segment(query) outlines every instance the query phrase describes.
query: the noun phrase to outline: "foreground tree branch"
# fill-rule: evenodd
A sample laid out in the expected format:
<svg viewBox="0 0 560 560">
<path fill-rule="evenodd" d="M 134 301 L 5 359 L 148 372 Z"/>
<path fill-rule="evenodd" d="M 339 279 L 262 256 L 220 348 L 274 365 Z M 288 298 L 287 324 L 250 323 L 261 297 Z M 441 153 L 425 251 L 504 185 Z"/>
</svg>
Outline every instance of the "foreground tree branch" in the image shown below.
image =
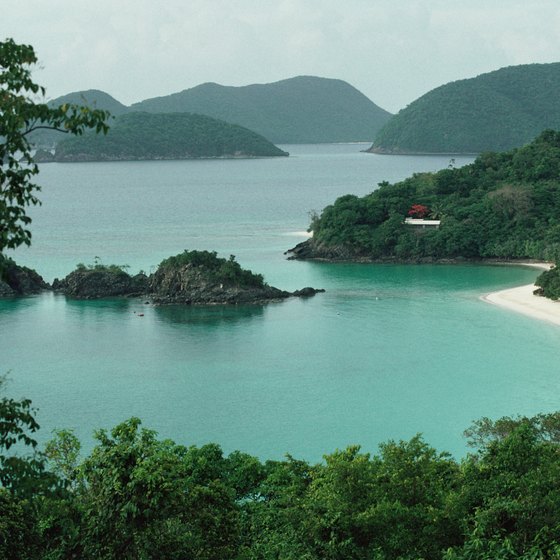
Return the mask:
<svg viewBox="0 0 560 560">
<path fill-rule="evenodd" d="M 41 204 L 36 195 L 40 190 L 40 186 L 31 180 L 39 171 L 32 157 L 32 146 L 28 138 L 29 133 L 40 128 L 44 128 L 79 135 L 88 129 L 106 133 L 108 129 L 107 120 L 110 112 L 67 103 L 57 107 L 51 107 L 45 103 L 38 103 L 34 100 L 39 96 L 45 97 L 45 89 L 32 81 L 31 72 L 37 61 L 33 46 L 16 44 L 11 38 L 0 43 L 0 254 L 7 249 L 13 249 L 23 244 L 29 245 L 31 241 L 31 233 L 29 227 L 31 219 L 26 212 L 27 206 Z"/>
</svg>

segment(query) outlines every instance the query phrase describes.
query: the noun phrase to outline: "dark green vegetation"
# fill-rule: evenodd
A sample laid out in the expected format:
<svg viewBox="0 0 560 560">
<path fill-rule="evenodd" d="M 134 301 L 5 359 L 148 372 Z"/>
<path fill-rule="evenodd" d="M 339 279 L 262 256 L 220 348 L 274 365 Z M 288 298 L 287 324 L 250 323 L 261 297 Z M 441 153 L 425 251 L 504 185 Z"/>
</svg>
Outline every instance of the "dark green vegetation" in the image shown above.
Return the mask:
<svg viewBox="0 0 560 560">
<path fill-rule="evenodd" d="M 560 129 L 560 99 L 557 93 L 560 88 L 560 63 L 547 64 L 534 64 L 508 67 L 470 79 L 453 82 L 434 89 L 418 99 L 402 110 L 388 122 L 376 137 L 372 149 L 381 153 L 475 153 L 506 150 L 526 144 L 547 128 Z"/>
<path fill-rule="evenodd" d="M 344 81 L 307 76 L 301 76 L 269 84 L 257 84 L 240 87 L 223 86 L 213 83 L 207 83 L 168 96 L 151 99 L 132 105 L 133 110 L 161 113 L 174 112 L 190 112 L 203 114 L 247 127 L 275 143 L 314 143 L 372 141 L 376 133 L 390 117 L 390 114 L 376 105 L 356 89 Z"/>
<path fill-rule="evenodd" d="M 186 113 L 165 114 L 130 113 L 122 115 L 116 119 L 109 134 L 103 137 L 92 134 L 59 142 L 56 149 L 55 161 L 105 161 L 202 158 L 222 157 L 283 156 L 288 155 L 261 136 L 240 126 L 234 125 L 205 116 Z"/>
<path fill-rule="evenodd" d="M 553 269 L 541 273 L 535 282 L 535 284 L 538 288 L 535 293 L 554 300 L 560 299 L 560 269 L 557 264 Z"/>
<path fill-rule="evenodd" d="M 560 438 L 560 412 L 529 418 L 503 418 L 495 422 L 483 418 L 467 431 L 476 450 L 459 463 L 446 453 L 439 453 L 417 436 L 408 441 L 382 443 L 377 455 L 364 454 L 357 445 L 325 456 L 323 463 L 313 464 L 287 456 L 284 460 L 263 462 L 238 450 L 225 457 L 218 444 L 185 447 L 170 440 L 161 440 L 134 417 L 108 431 L 97 431 L 95 447 L 87 457 L 80 458 L 80 443 L 70 430 L 60 430 L 41 452 L 37 450 L 34 433 L 38 428 L 29 400 L 0 399 L 0 557 L 12 560 L 77 559 L 87 560 L 160 559 L 256 560 L 277 559 L 411 560 L 538 559 L 557 558 L 560 551 Z M 20 454 L 10 452 L 18 441 Z"/>
<path fill-rule="evenodd" d="M 312 220 L 313 238 L 297 248 L 296 255 L 310 257 L 381 260 L 424 261 L 447 259 L 542 259 L 555 262 L 560 254 L 560 132 L 545 131 L 533 142 L 525 147 L 502 153 L 486 153 L 479 156 L 474 163 L 458 169 L 450 168 L 434 173 L 417 174 L 397 184 L 381 183 L 379 189 L 361 198 L 350 194 L 342 197 Z M 440 229 L 420 230 L 405 224 L 404 220 L 415 205 L 428 207 L 426 218 L 441 219 Z"/>
<path fill-rule="evenodd" d="M 209 251 L 185 250 L 184 252 L 172 257 L 163 260 L 159 265 L 158 270 L 163 272 L 185 267 L 190 267 L 199 269 L 204 271 L 209 281 L 222 283 L 228 286 L 261 288 L 266 286 L 263 276 L 242 268 L 236 260 L 234 255 L 230 255 L 229 259 L 220 258 L 215 251 Z"/>
<path fill-rule="evenodd" d="M 39 204 L 36 194 L 41 188 L 31 180 L 39 171 L 32 158 L 29 136 L 33 131 L 45 129 L 80 135 L 87 129 L 93 129 L 97 132 L 107 132 L 106 120 L 109 114 L 101 110 L 91 110 L 85 107 L 71 104 L 64 104 L 55 108 L 45 104 L 35 102 L 36 96 L 45 94 L 45 89 L 34 83 L 31 77 L 31 70 L 38 61 L 32 46 L 15 44 L 10 38 L 0 44 L 0 254 L 6 249 L 15 248 L 22 244 L 30 244 L 31 232 L 27 229 L 32 219 L 26 214 L 26 206 Z"/>
</svg>

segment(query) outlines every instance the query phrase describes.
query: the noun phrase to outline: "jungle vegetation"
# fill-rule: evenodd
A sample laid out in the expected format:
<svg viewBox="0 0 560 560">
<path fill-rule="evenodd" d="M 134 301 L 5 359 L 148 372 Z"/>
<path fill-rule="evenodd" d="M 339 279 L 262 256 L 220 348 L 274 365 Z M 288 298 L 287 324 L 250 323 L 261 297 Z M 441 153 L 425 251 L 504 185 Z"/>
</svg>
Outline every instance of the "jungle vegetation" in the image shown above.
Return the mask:
<svg viewBox="0 0 560 560">
<path fill-rule="evenodd" d="M 560 254 L 560 132 L 546 130 L 530 144 L 503 153 L 489 152 L 481 154 L 472 164 L 459 168 L 450 167 L 435 173 L 419 173 L 396 184 L 380 183 L 379 188 L 366 196 L 345 195 L 313 217 L 310 228 L 313 232 L 311 246 L 326 248 L 343 247 L 348 254 L 373 260 L 428 261 L 447 259 L 537 259 L 555 262 Z M 423 207 L 422 218 L 441 220 L 440 228 L 420 230 L 406 224 L 405 219 L 413 214 L 417 206 Z"/>
<path fill-rule="evenodd" d="M 93 450 L 82 457 L 80 443 L 71 430 L 59 430 L 42 450 L 36 445 L 35 432 L 39 429 L 30 401 L 1 397 L 0 406 L 0 557 L 11 560 L 78 559 L 85 560 L 194 559 L 223 560 L 292 559 L 399 560 L 552 559 L 560 555 L 560 413 L 477 421 L 466 433 L 475 450 L 460 461 L 429 446 L 419 434 L 408 441 L 387 441 L 373 455 L 354 445 L 325 455 L 321 463 L 312 463 L 287 455 L 283 460 L 263 460 L 237 450 L 226 456 L 218 444 L 190 446 L 159 438 L 155 432 L 142 427 L 140 420 L 134 417 L 109 430 L 97 430 Z M 15 443 L 19 443 L 17 455 L 11 452 Z"/>
</svg>

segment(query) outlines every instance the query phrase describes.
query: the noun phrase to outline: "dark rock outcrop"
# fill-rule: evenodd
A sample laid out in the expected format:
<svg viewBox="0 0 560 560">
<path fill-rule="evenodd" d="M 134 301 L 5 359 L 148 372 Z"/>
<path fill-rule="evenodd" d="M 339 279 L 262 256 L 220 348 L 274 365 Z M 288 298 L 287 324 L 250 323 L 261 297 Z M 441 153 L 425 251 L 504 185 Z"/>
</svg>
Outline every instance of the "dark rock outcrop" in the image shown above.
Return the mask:
<svg viewBox="0 0 560 560">
<path fill-rule="evenodd" d="M 339 261 L 353 261 L 368 260 L 345 246 L 329 246 L 317 242 L 312 238 L 298 244 L 284 253 L 291 256 L 288 257 L 289 260 L 309 260 L 314 259 L 318 260 Z"/>
<path fill-rule="evenodd" d="M 186 264 L 181 266 L 167 267 L 160 267 L 150 278 L 150 295 L 153 302 L 157 304 L 186 304 L 193 305 L 226 304 L 256 304 L 285 299 L 293 295 L 288 292 L 266 285 L 237 285 L 231 284 L 219 278 L 214 278 L 205 267 Z"/>
<path fill-rule="evenodd" d="M 7 259 L 0 256 L 0 297 L 21 296 L 36 294 L 44 290 L 50 289 L 49 284 L 34 270 L 24 266 L 20 266 L 10 259 Z"/>
<path fill-rule="evenodd" d="M 237 304 L 262 304 L 273 301 L 279 301 L 291 297 L 309 297 L 325 290 L 306 287 L 292 293 L 267 285 L 262 276 L 241 268 L 233 256 L 227 261 L 218 257 L 215 252 L 199 251 L 185 251 L 184 253 L 164 260 L 156 272 L 148 277 L 143 272 L 132 277 L 120 267 L 99 265 L 87 267 L 82 264 L 74 271 L 61 280 L 55 279 L 52 288 L 70 297 L 81 299 L 93 299 L 113 297 L 142 297 L 155 304 L 212 305 Z"/>
<path fill-rule="evenodd" d="M 304 288 L 294 291 L 291 295 L 295 297 L 305 297 L 305 298 L 314 296 L 318 293 L 323 293 L 326 291 L 323 289 L 317 289 L 310 287 L 304 287 Z"/>
<path fill-rule="evenodd" d="M 139 274 L 132 276 L 117 267 L 103 267 L 99 266 L 92 268 L 79 268 L 71 273 L 61 280 L 56 279 L 53 283 L 53 289 L 61 292 L 68 296 L 81 299 L 92 299 L 122 296 L 132 297 L 146 294 L 148 290 L 148 277 L 144 274 Z"/>
<path fill-rule="evenodd" d="M 173 303 L 194 305 L 235 304 L 261 304 L 285 299 L 289 297 L 309 297 L 320 291 L 309 287 L 292 293 L 265 284 L 262 276 L 241 268 L 232 255 L 228 261 L 218 257 L 215 252 L 199 251 L 186 251 L 181 254 L 163 261 L 156 272 L 150 278 L 151 297 L 154 303 L 161 304 Z"/>
</svg>

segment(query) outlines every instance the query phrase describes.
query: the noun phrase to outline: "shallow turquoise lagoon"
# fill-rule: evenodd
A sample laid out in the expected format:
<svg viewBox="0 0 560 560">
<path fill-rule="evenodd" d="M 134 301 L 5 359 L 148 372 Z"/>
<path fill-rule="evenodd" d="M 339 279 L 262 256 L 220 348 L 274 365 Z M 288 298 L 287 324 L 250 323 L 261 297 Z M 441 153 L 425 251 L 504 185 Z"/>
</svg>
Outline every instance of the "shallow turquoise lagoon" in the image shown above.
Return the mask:
<svg viewBox="0 0 560 560">
<path fill-rule="evenodd" d="M 147 426 L 184 444 L 220 443 L 226 452 L 238 449 L 266 458 L 279 458 L 285 453 L 311 460 L 355 442 L 372 452 L 387 439 L 406 439 L 421 431 L 430 444 L 459 456 L 466 452 L 462 431 L 478 417 L 557 410 L 560 405 L 560 373 L 556 359 L 560 329 L 498 308 L 479 300 L 482 293 L 533 281 L 538 272 L 521 267 L 451 265 L 421 266 L 330 264 L 287 261 L 282 252 L 303 238 L 308 210 L 319 209 L 344 193 L 366 194 L 385 178 L 392 182 L 420 170 L 433 170 L 449 165 L 448 158 L 383 157 L 360 153 L 361 145 L 288 147 L 292 158 L 277 160 L 44 165 L 41 172 L 43 206 L 33 210 L 33 247 L 16 253 L 15 259 L 38 269 L 48 280 L 68 273 L 78 261 L 90 263 L 98 256 L 105 263 L 129 264 L 133 270 L 154 268 L 161 259 L 184 249 L 216 249 L 222 255 L 236 254 L 241 264 L 264 274 L 269 283 L 288 290 L 310 285 L 328 290 L 314 298 L 253 307 L 153 307 L 138 300 L 74 301 L 52 294 L 0 302 L 0 369 L 10 372 L 9 394 L 33 398 L 42 427 L 40 439 L 47 439 L 53 428 L 72 427 L 90 449 L 94 428 L 109 427 L 135 414 Z"/>
</svg>

